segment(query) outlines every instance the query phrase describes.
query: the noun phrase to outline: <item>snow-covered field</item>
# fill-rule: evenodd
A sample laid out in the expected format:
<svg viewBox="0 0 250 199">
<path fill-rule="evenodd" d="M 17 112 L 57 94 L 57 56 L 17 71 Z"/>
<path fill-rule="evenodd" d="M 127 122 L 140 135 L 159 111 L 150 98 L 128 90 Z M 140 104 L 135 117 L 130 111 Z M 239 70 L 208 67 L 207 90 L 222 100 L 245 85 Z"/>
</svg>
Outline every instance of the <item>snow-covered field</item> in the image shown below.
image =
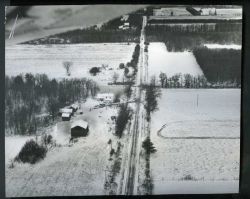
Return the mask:
<svg viewBox="0 0 250 199">
<path fill-rule="evenodd" d="M 68 122 L 61 122 L 57 123 L 52 132 L 47 132 L 52 134 L 54 139 L 61 145 L 50 149 L 44 160 L 42 160 L 34 165 L 18 163 L 14 163 L 14 168 L 9 168 L 6 164 L 6 197 L 24 196 L 40 196 L 87 195 L 97 195 L 104 194 L 105 171 L 109 155 L 110 147 L 107 143 L 110 138 L 115 139 L 115 137 L 112 133 L 115 124 L 111 121 L 111 116 L 117 114 L 117 108 L 111 107 L 90 110 L 96 103 L 96 101 L 90 98 L 81 108 L 84 113 L 83 115 L 77 114 L 73 116 L 72 121 Z M 71 122 L 78 119 L 83 119 L 89 123 L 89 136 L 80 138 L 71 147 L 68 143 L 70 135 L 69 131 Z M 11 145 L 8 144 L 12 138 L 8 137 L 6 155 L 11 149 Z M 14 141 L 20 145 L 24 142 L 16 142 L 16 138 Z"/>
<path fill-rule="evenodd" d="M 149 66 L 149 70 L 148 72 L 150 76 L 151 76 L 155 75 L 158 79 L 160 72 L 166 73 L 167 77 L 172 76 L 178 73 L 196 75 L 202 75 L 203 73 L 194 56 L 192 52 L 168 52 L 166 47 L 164 43 L 158 42 L 151 42 L 149 46 L 148 51 L 149 57 L 148 62 Z"/>
<path fill-rule="evenodd" d="M 71 61 L 73 64 L 70 78 L 90 78 L 101 84 L 106 84 L 113 81 L 112 77 L 114 73 L 118 73 L 119 77 L 118 81 L 122 81 L 123 74 L 123 70 L 119 69 L 119 63 L 125 63 L 125 64 L 131 60 L 135 45 L 134 43 L 129 44 L 125 43 L 102 43 L 98 44 L 93 44 L 55 45 L 18 45 L 6 47 L 6 56 L 5 60 L 6 65 L 5 70 L 7 75 L 14 76 L 22 73 L 24 74 L 29 72 L 34 74 L 39 73 L 45 73 L 51 78 L 60 78 L 67 77 L 65 68 L 63 66 L 63 61 Z M 90 75 L 89 70 L 93 67 L 102 67 L 102 65 L 109 66 L 105 69 L 102 69 L 101 73 L 100 73 L 95 76 Z"/>
<path fill-rule="evenodd" d="M 151 167 L 154 186 L 154 194 L 185 193 L 212 193 L 238 192 L 240 148 L 240 89 L 162 89 L 162 96 L 159 100 L 159 110 L 152 114 L 151 131 L 151 138 L 157 150 L 157 152 L 151 156 Z"/>
<path fill-rule="evenodd" d="M 241 45 L 233 44 L 226 45 L 216 44 L 205 44 L 203 45 L 210 49 L 235 49 L 240 50 L 242 48 Z"/>
</svg>

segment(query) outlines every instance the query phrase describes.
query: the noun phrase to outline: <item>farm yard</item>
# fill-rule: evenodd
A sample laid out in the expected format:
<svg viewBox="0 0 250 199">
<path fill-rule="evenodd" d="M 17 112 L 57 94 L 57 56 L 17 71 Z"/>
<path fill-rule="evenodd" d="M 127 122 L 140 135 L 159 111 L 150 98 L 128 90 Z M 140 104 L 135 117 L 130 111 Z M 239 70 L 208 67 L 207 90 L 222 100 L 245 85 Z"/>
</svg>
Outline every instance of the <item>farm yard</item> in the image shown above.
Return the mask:
<svg viewBox="0 0 250 199">
<path fill-rule="evenodd" d="M 132 13 L 114 18 L 110 21 L 85 28 L 70 30 L 31 40 L 20 44 L 11 45 L 11 37 L 6 48 L 5 67 L 5 151 L 6 197 L 13 197 L 113 195 L 191 194 L 217 193 L 237 193 L 239 189 L 240 145 L 241 69 L 241 21 L 242 9 L 229 7 L 203 8 L 209 14 L 202 16 L 190 8 L 183 6 L 165 8 L 161 5 L 138 10 Z M 76 8 L 72 7 L 71 18 L 58 21 L 61 28 L 63 20 L 72 24 Z M 202 19 L 228 20 L 223 22 L 198 22 Z M 198 20 L 189 24 L 176 19 L 185 19 Z M 37 22 L 42 26 L 46 17 Z M 179 25 L 168 22 L 177 20 Z M 218 10 L 218 16 L 210 13 Z M 27 14 L 35 9 L 29 7 Z M 45 12 L 52 14 L 54 9 Z M 57 26 L 51 22 L 52 28 Z M 7 31 L 11 30 L 10 23 Z"/>
<path fill-rule="evenodd" d="M 108 107 L 100 109 L 93 109 L 90 111 L 98 102 L 92 99 L 86 101 L 82 110 L 85 114 L 81 115 L 77 113 L 74 117 L 73 120 L 83 119 L 88 122 L 90 126 L 89 135 L 86 137 L 79 138 L 76 143 L 70 144 L 69 141 L 70 136 L 68 130 L 72 121 L 66 122 L 60 122 L 56 124 L 51 132 L 46 132 L 51 134 L 58 145 L 49 150 L 45 159 L 35 165 L 23 164 L 15 164 L 14 168 L 10 169 L 6 168 L 6 193 L 7 197 L 13 197 L 20 196 L 24 197 L 31 196 L 41 196 L 52 195 L 56 196 L 79 195 L 91 195 L 94 193 L 98 195 L 104 195 L 103 185 L 105 178 L 105 170 L 108 163 L 110 147 L 107 140 L 112 139 L 116 145 L 114 131 L 114 123 L 110 118 L 112 116 L 117 114 L 117 107 Z M 6 156 L 13 151 L 10 144 L 14 141 L 16 145 L 24 144 L 23 140 L 19 140 L 13 137 L 12 141 L 10 137 L 6 137 Z M 19 151 L 16 150 L 16 154 L 10 154 L 9 158 L 15 157 Z M 5 165 L 9 165 L 8 161 Z M 38 182 L 40 186 L 36 186 Z M 30 136 L 27 140 L 33 137 Z M 53 193 L 51 192 L 53 188 Z"/>
</svg>

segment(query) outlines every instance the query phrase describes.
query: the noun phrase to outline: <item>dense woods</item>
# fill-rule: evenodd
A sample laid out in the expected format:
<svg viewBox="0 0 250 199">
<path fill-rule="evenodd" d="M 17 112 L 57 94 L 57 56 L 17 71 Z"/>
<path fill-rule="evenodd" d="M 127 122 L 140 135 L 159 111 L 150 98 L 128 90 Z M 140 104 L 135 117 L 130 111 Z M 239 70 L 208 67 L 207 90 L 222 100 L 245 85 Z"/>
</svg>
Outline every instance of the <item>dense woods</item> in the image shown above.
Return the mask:
<svg viewBox="0 0 250 199">
<path fill-rule="evenodd" d="M 54 120 L 60 108 L 75 102 L 86 98 L 90 95 L 94 96 L 98 91 L 98 87 L 96 83 L 90 80 L 84 78 L 80 79 L 61 79 L 63 80 L 50 79 L 44 74 L 33 75 L 28 73 L 25 75 L 20 75 L 13 77 L 5 76 L 5 125 L 6 133 L 19 134 L 34 134 L 40 126 L 46 126 L 50 121 Z"/>
<path fill-rule="evenodd" d="M 242 40 L 241 25 L 235 27 L 234 25 L 230 24 L 220 24 L 213 27 L 207 24 L 201 25 L 197 25 L 185 26 L 146 26 L 146 40 L 149 42 L 165 42 L 168 51 L 179 51 L 192 50 L 198 46 L 208 43 L 229 44 L 233 43 L 241 45 Z"/>
<path fill-rule="evenodd" d="M 197 61 L 204 73 L 208 81 L 222 86 L 229 87 L 240 87 L 241 83 L 241 50 L 229 49 L 209 49 L 205 47 L 201 48 L 198 48 L 194 49 L 193 53 L 196 58 Z"/>
<path fill-rule="evenodd" d="M 140 32 L 135 29 L 121 30 L 102 30 L 91 28 L 93 29 L 79 29 L 51 36 L 51 38 L 43 38 L 26 42 L 24 43 L 27 44 L 67 44 L 86 43 L 97 43 L 118 42 L 138 42 L 139 40 L 139 33 Z"/>
</svg>

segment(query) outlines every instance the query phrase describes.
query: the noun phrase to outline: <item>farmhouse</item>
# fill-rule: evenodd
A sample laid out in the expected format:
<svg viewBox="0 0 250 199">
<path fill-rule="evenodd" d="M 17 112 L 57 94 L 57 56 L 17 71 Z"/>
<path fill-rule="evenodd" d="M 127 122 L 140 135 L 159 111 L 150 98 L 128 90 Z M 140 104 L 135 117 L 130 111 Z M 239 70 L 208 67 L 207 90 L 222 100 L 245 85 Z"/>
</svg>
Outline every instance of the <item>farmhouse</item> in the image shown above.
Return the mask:
<svg viewBox="0 0 250 199">
<path fill-rule="evenodd" d="M 73 122 L 71 126 L 71 137 L 76 137 L 87 136 L 89 129 L 88 123 L 87 122 L 82 120 L 78 120 L 78 121 Z"/>
<path fill-rule="evenodd" d="M 71 117 L 71 114 L 69 113 L 62 113 L 62 121 L 69 121 Z"/>
<path fill-rule="evenodd" d="M 100 101 L 102 101 L 108 103 L 113 102 L 114 96 L 114 94 L 112 93 L 99 93 L 101 94 L 97 94 L 96 99 Z"/>
</svg>

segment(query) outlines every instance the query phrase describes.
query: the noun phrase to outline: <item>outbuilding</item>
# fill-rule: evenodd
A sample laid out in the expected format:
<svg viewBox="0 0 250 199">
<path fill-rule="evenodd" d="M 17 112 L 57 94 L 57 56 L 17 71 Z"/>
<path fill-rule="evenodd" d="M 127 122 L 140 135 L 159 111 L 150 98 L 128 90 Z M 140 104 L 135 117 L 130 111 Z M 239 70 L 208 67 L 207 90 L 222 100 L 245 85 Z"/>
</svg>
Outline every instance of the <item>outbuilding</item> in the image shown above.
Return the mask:
<svg viewBox="0 0 250 199">
<path fill-rule="evenodd" d="M 71 110 L 72 108 L 75 113 L 78 109 L 79 107 L 77 104 L 73 104 L 70 106 Z"/>
<path fill-rule="evenodd" d="M 71 114 L 69 113 L 62 113 L 62 121 L 69 121 L 71 117 Z"/>
<path fill-rule="evenodd" d="M 65 113 L 69 113 L 72 117 L 73 113 L 73 109 L 69 108 L 63 108 L 58 111 L 62 114 Z"/>
<path fill-rule="evenodd" d="M 78 120 L 74 122 L 73 122 L 71 126 L 71 137 L 76 137 L 87 136 L 87 135 L 89 131 L 89 126 L 87 122 L 82 120 Z"/>
</svg>

